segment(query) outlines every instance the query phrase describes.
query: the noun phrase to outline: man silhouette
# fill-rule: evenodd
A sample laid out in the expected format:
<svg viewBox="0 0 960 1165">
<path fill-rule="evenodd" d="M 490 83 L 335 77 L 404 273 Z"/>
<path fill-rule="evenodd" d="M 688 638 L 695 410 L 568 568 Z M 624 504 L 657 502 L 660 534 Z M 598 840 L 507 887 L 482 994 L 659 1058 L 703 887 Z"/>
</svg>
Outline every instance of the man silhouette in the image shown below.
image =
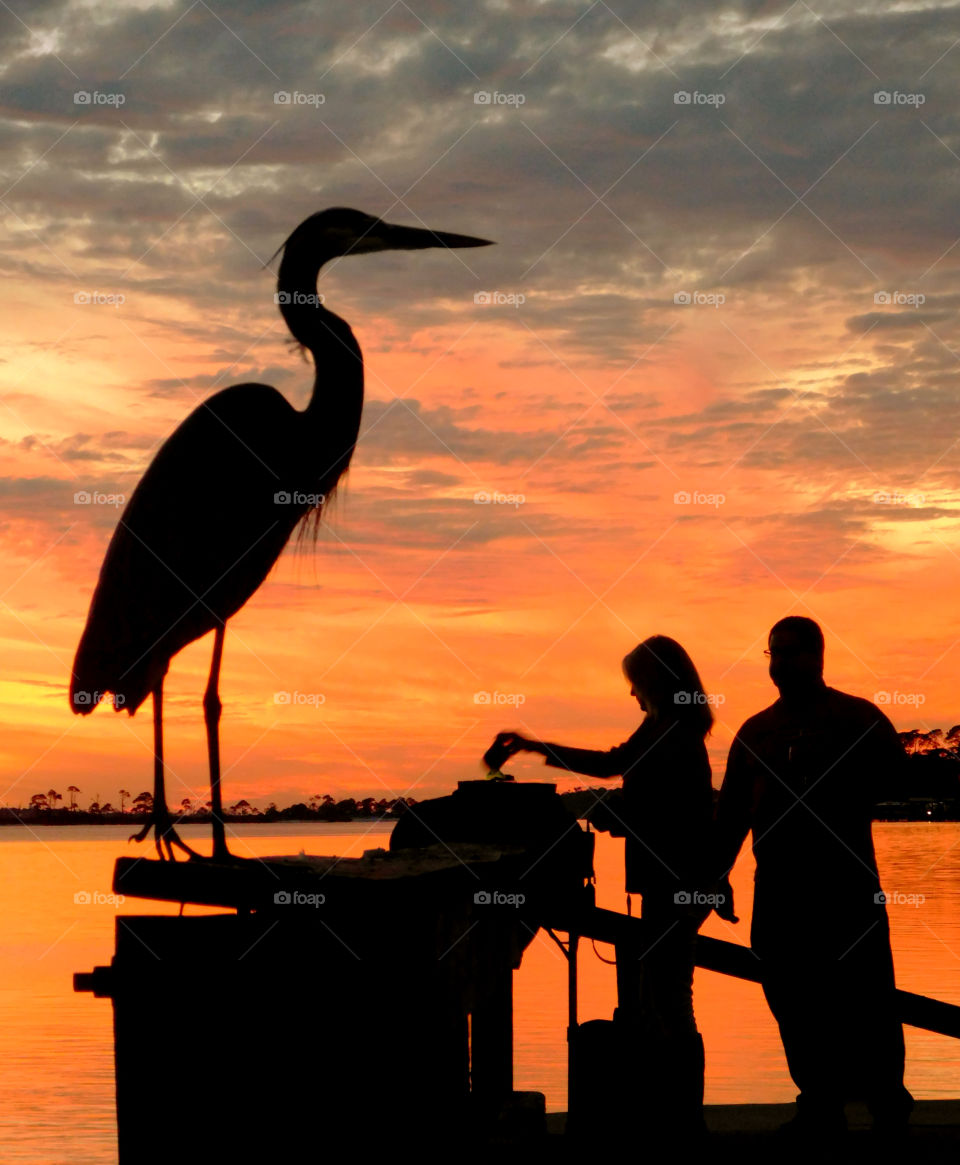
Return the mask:
<svg viewBox="0 0 960 1165">
<path fill-rule="evenodd" d="M 781 698 L 743 724 L 731 745 L 716 814 L 717 872 L 727 873 L 751 829 L 756 868 L 750 944 L 759 957 L 763 991 L 780 1030 L 790 1073 L 800 1092 L 790 1131 L 815 1137 L 841 1134 L 846 1126 L 844 1102 L 864 1098 L 870 1106 L 876 1131 L 903 1132 L 914 1101 L 903 1085 L 904 1041 L 894 1004 L 895 983 L 887 917 L 871 836 L 872 809 L 879 788 L 905 764 L 905 753 L 893 725 L 873 703 L 826 686 L 823 679 L 824 639 L 816 621 L 795 615 L 775 623 L 768 638 L 769 672 Z"/>
</svg>

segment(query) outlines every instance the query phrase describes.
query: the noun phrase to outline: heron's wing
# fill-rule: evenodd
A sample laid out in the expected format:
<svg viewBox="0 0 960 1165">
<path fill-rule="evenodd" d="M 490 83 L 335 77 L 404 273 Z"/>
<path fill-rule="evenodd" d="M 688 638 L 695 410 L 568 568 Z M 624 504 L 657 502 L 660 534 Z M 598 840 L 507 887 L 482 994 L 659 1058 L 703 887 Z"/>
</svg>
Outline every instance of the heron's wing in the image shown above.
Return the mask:
<svg viewBox="0 0 960 1165">
<path fill-rule="evenodd" d="M 73 669 L 72 704 L 77 711 L 90 710 L 98 693 L 109 691 L 124 696 L 123 706 L 134 712 L 164 672 L 172 655 L 234 614 L 260 586 L 309 504 L 294 497 L 303 483 L 304 448 L 303 415 L 294 410 L 280 393 L 267 385 L 245 384 L 220 391 L 192 412 L 162 445 L 124 509 L 107 551 Z M 78 707 L 76 692 L 90 693 Z"/>
</svg>

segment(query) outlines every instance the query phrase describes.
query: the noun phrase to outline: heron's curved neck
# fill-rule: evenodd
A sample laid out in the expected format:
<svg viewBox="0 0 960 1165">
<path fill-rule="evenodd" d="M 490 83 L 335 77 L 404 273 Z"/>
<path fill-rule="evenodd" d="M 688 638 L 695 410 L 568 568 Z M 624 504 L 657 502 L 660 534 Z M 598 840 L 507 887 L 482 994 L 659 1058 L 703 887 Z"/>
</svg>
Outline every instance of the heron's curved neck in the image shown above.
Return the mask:
<svg viewBox="0 0 960 1165">
<path fill-rule="evenodd" d="M 326 439 L 339 440 L 348 451 L 343 467 L 348 463 L 359 432 L 364 396 L 364 381 L 362 352 L 349 324 L 341 317 L 319 305 L 315 309 L 311 336 L 305 346 L 311 350 L 315 368 L 313 391 L 305 414 L 323 430 Z"/>
<path fill-rule="evenodd" d="M 348 467 L 358 435 L 364 396 L 363 361 L 361 349 L 348 323 L 324 307 L 317 292 L 317 278 L 326 256 L 304 260 L 287 246 L 278 274 L 278 300 L 281 312 L 294 338 L 312 353 L 315 369 L 313 391 L 305 415 L 318 443 L 324 446 L 330 459 L 329 470 L 334 481 Z"/>
</svg>

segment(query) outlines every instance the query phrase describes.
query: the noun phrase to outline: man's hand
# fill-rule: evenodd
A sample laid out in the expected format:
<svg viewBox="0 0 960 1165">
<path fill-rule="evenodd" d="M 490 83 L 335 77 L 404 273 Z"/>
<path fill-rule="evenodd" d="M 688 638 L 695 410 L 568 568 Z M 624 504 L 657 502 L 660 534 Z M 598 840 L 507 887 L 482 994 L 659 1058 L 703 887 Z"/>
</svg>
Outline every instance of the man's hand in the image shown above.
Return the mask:
<svg viewBox="0 0 960 1165">
<path fill-rule="evenodd" d="M 695 920 L 698 930 L 714 910 L 720 918 L 736 924 L 740 919 L 734 914 L 732 889 L 726 877 L 708 886 L 703 893 L 697 895 L 698 901 L 694 901 L 683 907 L 683 913 Z"/>
<path fill-rule="evenodd" d="M 717 882 L 715 892 L 717 896 L 717 904 L 713 907 L 720 918 L 733 923 L 739 922 L 739 918 L 734 914 L 734 900 L 732 888 L 727 876 Z"/>
<path fill-rule="evenodd" d="M 718 916 L 735 924 L 740 919 L 733 913 L 733 893 L 728 880 L 724 878 L 712 883 L 706 884 L 702 891 L 698 890 L 695 894 L 681 893 L 675 895 L 674 901 L 679 913 L 694 922 L 698 930 L 714 910 Z"/>
</svg>

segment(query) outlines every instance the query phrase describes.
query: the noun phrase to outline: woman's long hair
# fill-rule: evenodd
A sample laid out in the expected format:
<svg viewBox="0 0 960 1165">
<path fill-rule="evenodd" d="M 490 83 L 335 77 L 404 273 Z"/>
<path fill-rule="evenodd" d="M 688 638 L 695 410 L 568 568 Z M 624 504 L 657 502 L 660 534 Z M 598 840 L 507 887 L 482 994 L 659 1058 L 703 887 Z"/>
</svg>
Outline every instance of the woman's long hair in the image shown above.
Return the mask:
<svg viewBox="0 0 960 1165">
<path fill-rule="evenodd" d="M 697 670 L 686 650 L 674 639 L 661 635 L 654 635 L 643 641 L 623 659 L 623 670 L 626 677 L 643 697 L 650 715 L 659 719 L 677 719 L 704 738 L 710 732 L 714 717 Z"/>
</svg>

